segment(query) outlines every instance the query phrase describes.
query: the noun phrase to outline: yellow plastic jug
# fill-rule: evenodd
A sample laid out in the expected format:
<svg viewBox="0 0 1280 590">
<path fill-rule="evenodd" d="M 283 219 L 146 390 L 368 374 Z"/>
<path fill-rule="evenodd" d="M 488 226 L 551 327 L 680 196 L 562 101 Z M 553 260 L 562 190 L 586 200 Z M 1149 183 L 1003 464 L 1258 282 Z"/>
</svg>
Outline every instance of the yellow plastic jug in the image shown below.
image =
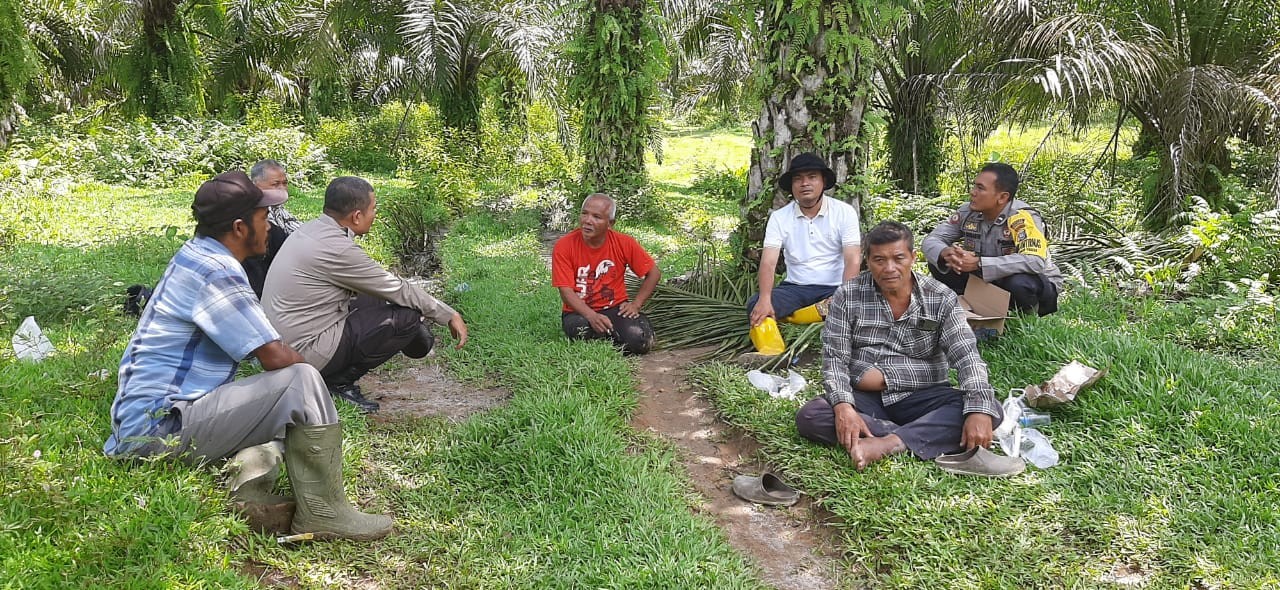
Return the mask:
<svg viewBox="0 0 1280 590">
<path fill-rule="evenodd" d="M 781 354 L 785 349 L 785 344 L 775 320 L 767 316 L 763 321 L 751 328 L 750 337 L 757 351 L 762 354 L 769 355 Z"/>
<path fill-rule="evenodd" d="M 817 304 L 799 309 L 783 320 L 786 322 L 796 324 L 810 324 L 824 321 L 824 317 L 819 312 Z"/>
<path fill-rule="evenodd" d="M 799 309 L 782 321 L 794 324 L 807 324 L 816 323 L 824 321 L 828 313 L 830 302 L 830 297 L 812 305 Z"/>
</svg>

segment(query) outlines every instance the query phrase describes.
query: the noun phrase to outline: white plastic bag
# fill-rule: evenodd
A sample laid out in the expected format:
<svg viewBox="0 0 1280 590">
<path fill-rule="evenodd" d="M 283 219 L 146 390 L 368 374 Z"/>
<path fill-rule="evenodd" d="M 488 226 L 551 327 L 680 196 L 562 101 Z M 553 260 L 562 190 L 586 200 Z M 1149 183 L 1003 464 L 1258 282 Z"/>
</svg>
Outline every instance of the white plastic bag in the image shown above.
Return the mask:
<svg viewBox="0 0 1280 590">
<path fill-rule="evenodd" d="M 758 370 L 752 370 L 747 373 L 747 378 L 754 386 L 777 398 L 794 399 L 807 385 L 805 378 L 792 370 L 788 370 L 788 376 L 784 378 L 780 376 L 771 375 Z"/>
<path fill-rule="evenodd" d="M 39 362 L 54 352 L 54 347 L 38 326 L 33 316 L 28 316 L 22 322 L 12 339 L 13 348 L 18 359 L 30 362 Z"/>
<path fill-rule="evenodd" d="M 1021 440 L 1019 447 L 1020 455 L 1029 462 L 1041 469 L 1046 469 L 1057 465 L 1059 461 L 1059 454 L 1052 446 L 1048 438 L 1035 428 L 1025 428 L 1021 428 Z"/>
<path fill-rule="evenodd" d="M 1034 428 L 1024 427 L 1019 423 L 1024 414 L 1031 414 L 1030 410 L 1025 405 L 1021 390 L 1013 389 L 1003 405 L 1004 417 L 994 434 L 999 445 L 1006 455 L 1013 457 L 1022 457 L 1037 467 L 1043 469 L 1055 466 L 1059 461 L 1059 455 L 1046 436 Z"/>
</svg>

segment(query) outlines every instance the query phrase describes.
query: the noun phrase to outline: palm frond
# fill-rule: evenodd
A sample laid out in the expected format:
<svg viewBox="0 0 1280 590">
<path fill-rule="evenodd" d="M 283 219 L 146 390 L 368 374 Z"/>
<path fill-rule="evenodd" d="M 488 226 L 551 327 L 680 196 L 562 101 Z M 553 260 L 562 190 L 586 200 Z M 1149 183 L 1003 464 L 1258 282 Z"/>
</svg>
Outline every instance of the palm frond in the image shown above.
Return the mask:
<svg viewBox="0 0 1280 590">
<path fill-rule="evenodd" d="M 705 357 L 725 359 L 753 349 L 749 335 L 748 314 L 744 304 L 757 289 L 756 278 L 752 275 L 738 274 L 703 255 L 695 269 L 686 275 L 658 284 L 645 310 L 660 342 L 669 347 L 712 347 Z M 822 323 L 803 325 L 780 324 L 788 348 L 764 369 L 788 365 L 794 358 L 820 349 Z M 630 290 L 638 287 L 639 278 L 628 277 Z"/>
</svg>

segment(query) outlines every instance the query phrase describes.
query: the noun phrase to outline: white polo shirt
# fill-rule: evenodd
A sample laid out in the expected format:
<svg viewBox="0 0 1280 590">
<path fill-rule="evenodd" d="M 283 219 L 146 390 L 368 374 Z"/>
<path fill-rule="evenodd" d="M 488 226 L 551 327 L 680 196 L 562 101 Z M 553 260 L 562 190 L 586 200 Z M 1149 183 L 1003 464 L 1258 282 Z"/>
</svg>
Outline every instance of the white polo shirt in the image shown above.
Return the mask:
<svg viewBox="0 0 1280 590">
<path fill-rule="evenodd" d="M 794 200 L 771 214 L 767 224 L 763 244 L 764 248 L 782 249 L 787 271 L 786 281 L 797 284 L 830 286 L 841 284 L 843 276 L 843 247 L 860 245 L 860 232 L 858 214 L 855 208 L 843 201 L 823 196 L 822 206 L 812 220 L 804 215 Z"/>
</svg>

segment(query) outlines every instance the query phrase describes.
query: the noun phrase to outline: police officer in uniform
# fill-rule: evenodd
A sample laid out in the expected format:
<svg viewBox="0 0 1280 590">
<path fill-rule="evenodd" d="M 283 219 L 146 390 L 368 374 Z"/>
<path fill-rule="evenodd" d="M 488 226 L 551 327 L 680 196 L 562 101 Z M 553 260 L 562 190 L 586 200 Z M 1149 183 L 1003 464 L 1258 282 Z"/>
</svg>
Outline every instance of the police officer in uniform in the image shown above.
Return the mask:
<svg viewBox="0 0 1280 590">
<path fill-rule="evenodd" d="M 970 202 L 933 230 L 922 245 L 932 276 L 962 295 L 970 273 L 1011 293 L 1010 307 L 1023 312 L 1035 311 L 1042 316 L 1058 311 L 1057 300 L 1062 284 L 1062 275 L 1050 258 L 1043 222 L 1038 212 L 1026 203 L 1015 198 L 1019 182 L 1018 173 L 1005 163 L 989 163 L 982 168 L 970 187 Z"/>
</svg>

